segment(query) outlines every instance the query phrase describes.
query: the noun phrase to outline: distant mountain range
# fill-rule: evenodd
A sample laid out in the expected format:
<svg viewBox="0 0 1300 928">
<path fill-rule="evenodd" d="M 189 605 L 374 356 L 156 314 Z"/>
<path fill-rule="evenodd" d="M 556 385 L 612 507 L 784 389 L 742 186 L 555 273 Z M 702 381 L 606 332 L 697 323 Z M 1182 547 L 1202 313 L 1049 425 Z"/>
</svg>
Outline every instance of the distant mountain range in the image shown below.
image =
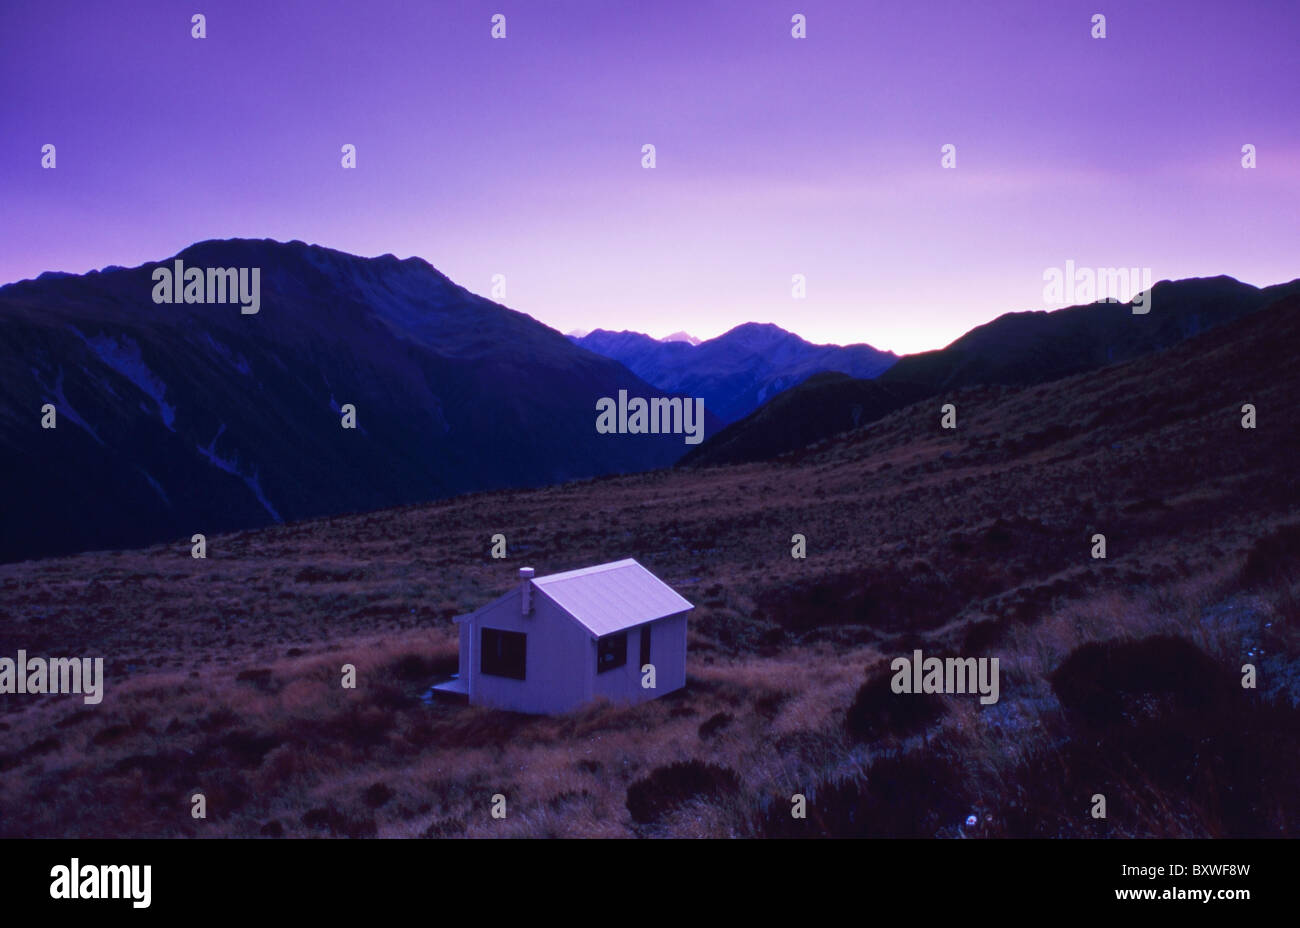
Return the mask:
<svg viewBox="0 0 1300 928">
<path fill-rule="evenodd" d="M 187 267 L 260 267 L 261 309 L 244 315 L 237 304 L 154 304 L 152 271 L 171 262 L 72 275 L 54 273 L 0 288 L 0 445 L 8 488 L 0 505 L 0 561 L 101 548 L 114 548 L 436 499 L 471 491 L 544 485 L 572 479 L 667 466 L 688 448 L 682 437 L 596 433 L 597 402 L 601 397 L 665 395 L 617 362 L 584 349 L 536 320 L 465 291 L 420 258 L 363 258 L 299 242 L 233 240 L 200 242 L 177 255 Z M 343 404 L 355 406 L 357 429 L 341 428 Z M 40 427 L 45 403 L 56 408 L 57 429 Z M 484 525 L 485 551 L 493 528 Z M 708 416 L 705 435 L 718 424 Z"/>
<path fill-rule="evenodd" d="M 737 463 L 774 457 L 850 429 L 863 426 L 921 399 L 934 397 L 936 422 L 939 398 L 964 387 L 979 385 L 1025 386 L 1047 382 L 1162 350 L 1188 338 L 1243 317 L 1300 290 L 1300 280 L 1260 289 L 1226 276 L 1157 282 L 1150 292 L 1149 313 L 1133 314 L 1131 303 L 1099 302 L 1057 310 L 1007 313 L 968 332 L 943 349 L 905 356 L 873 381 L 821 378 L 808 380 L 739 421 L 734 422 L 681 458 L 682 467 Z"/>
<path fill-rule="evenodd" d="M 683 331 L 678 331 L 660 339 L 661 342 L 684 342 L 694 346 L 701 344 L 701 340 Z"/>
<path fill-rule="evenodd" d="M 679 332 L 661 341 L 639 332 L 596 330 L 581 337 L 569 336 L 576 344 L 626 365 L 635 375 L 667 392 L 703 397 L 706 407 L 726 423 L 740 419 L 774 396 L 818 373 L 833 371 L 861 378 L 873 378 L 890 368 L 898 357 L 865 344 L 842 346 L 813 344 L 773 324 L 745 323 L 713 339 L 699 341 Z"/>
<path fill-rule="evenodd" d="M 678 331 L 659 339 L 660 342 L 684 342 L 694 345 L 700 344 L 701 340 L 683 331 Z M 588 330 L 579 329 L 574 329 L 564 334 L 575 341 L 583 338 L 590 334 Z"/>
<path fill-rule="evenodd" d="M 1130 304 L 1098 303 L 1051 312 L 1010 313 L 969 332 L 944 349 L 900 358 L 867 345 L 814 345 L 774 325 L 748 323 L 701 343 L 682 332 L 663 338 L 602 330 L 566 337 L 532 319 L 460 288 L 422 259 L 363 258 L 299 242 L 203 241 L 160 263 L 74 275 L 54 272 L 0 288 L 0 444 L 10 488 L 0 503 L 0 561 L 143 544 L 433 500 L 474 491 L 532 487 L 609 474 L 766 459 L 880 419 L 908 405 L 978 384 L 1022 386 L 1050 381 L 1163 349 L 1300 291 L 1300 282 L 1259 289 L 1225 277 L 1158 283 L 1152 290 L 1149 315 L 1133 315 Z M 693 447 L 677 435 L 598 434 L 596 401 L 622 391 L 641 397 L 680 395 L 705 398 L 705 443 Z M 178 259 L 189 268 L 261 268 L 261 310 L 244 315 L 237 304 L 153 303 L 153 271 Z M 56 409 L 58 428 L 41 428 L 44 405 Z M 341 428 L 345 403 L 355 408 L 357 429 Z"/>
</svg>

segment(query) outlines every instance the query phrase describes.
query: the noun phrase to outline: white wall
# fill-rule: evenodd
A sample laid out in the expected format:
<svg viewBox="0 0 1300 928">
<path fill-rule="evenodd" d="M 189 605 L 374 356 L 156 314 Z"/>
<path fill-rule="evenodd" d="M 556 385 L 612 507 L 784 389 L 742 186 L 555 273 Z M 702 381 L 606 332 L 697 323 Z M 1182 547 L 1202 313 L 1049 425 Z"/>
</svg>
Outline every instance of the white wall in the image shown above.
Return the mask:
<svg viewBox="0 0 1300 928">
<path fill-rule="evenodd" d="M 533 612 L 528 616 L 521 615 L 520 590 L 517 588 L 461 626 L 471 626 L 471 657 L 468 668 L 471 703 L 522 712 L 552 714 L 565 712 L 590 698 L 589 672 L 584 673 L 589 634 L 549 600 L 533 589 Z M 527 634 L 525 681 L 480 673 L 479 650 L 483 626 Z M 461 647 L 463 655 L 465 634 L 463 630 Z"/>
<path fill-rule="evenodd" d="M 468 685 L 472 685 L 472 676 L 471 671 L 472 661 L 477 659 L 477 652 L 473 645 L 474 634 L 472 621 L 462 621 L 457 623 L 459 640 L 458 662 L 459 680 Z"/>
<path fill-rule="evenodd" d="M 634 703 L 644 702 L 685 686 L 686 642 L 686 613 L 657 620 L 651 623 L 650 661 L 655 666 L 656 689 L 644 689 L 641 685 L 642 676 L 640 666 L 640 626 L 627 630 L 627 661 L 624 666 L 602 673 L 595 673 L 597 646 L 594 640 L 588 640 L 587 661 L 593 675 L 593 695 L 605 697 L 615 702 Z"/>
</svg>

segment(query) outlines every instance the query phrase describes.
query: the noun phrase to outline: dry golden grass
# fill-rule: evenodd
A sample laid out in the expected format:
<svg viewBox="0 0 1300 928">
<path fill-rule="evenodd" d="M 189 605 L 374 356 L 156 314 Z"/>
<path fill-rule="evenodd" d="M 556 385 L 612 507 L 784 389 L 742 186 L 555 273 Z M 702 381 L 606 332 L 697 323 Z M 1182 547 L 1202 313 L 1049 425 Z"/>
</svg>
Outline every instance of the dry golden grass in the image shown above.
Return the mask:
<svg viewBox="0 0 1300 928">
<path fill-rule="evenodd" d="M 769 463 L 592 480 L 532 491 L 505 492 L 210 538 L 208 560 L 190 559 L 188 543 L 0 566 L 0 641 L 33 654 L 104 656 L 107 696 L 94 708 L 73 697 L 0 697 L 0 831 L 7 835 L 767 835 L 792 792 L 833 796 L 835 783 L 865 784 L 866 793 L 841 795 L 901 833 L 950 834 L 976 805 L 982 834 L 1087 834 L 1060 793 L 1077 736 L 1054 697 L 1049 674 L 1084 643 L 1174 633 L 1229 666 L 1251 647 L 1265 648 L 1270 687 L 1294 671 L 1300 650 L 1294 581 L 1240 587 L 1241 563 L 1262 537 L 1297 519 L 1296 436 L 1284 412 L 1300 388 L 1287 345 L 1300 328 L 1294 314 L 1249 320 L 1234 343 L 1217 334 L 1156 357 L 1031 389 L 972 389 L 957 393 L 958 432 L 940 433 L 937 411 L 925 403 L 813 448 Z M 638 708 L 596 705 L 560 718 L 530 718 L 419 699 L 433 677 L 456 667 L 453 619 L 508 589 L 522 563 L 547 573 L 632 555 L 693 601 L 688 688 Z M 936 727 L 893 743 L 855 744 L 843 722 L 867 671 L 919 646 L 931 654 L 998 655 L 1005 677 L 1002 702 L 990 708 L 954 697 Z M 1140 767 L 1117 760 L 1112 802 L 1125 813 L 1111 834 L 1229 833 L 1249 816 L 1206 806 L 1207 787 L 1181 799 Z M 628 787 L 664 767 L 693 760 L 735 772 L 740 791 L 680 801 L 656 822 L 636 824 L 627 810 Z M 1270 412 L 1252 434 L 1236 425 L 1243 396 Z M 189 796 L 199 790 L 208 798 L 208 820 L 190 819 Z M 510 559 L 489 558 L 490 535 L 507 535 Z M 1107 533 L 1109 558 L 1089 558 L 1090 536 Z M 808 559 L 790 558 L 792 533 L 808 536 Z M 340 688 L 342 664 L 357 666 L 358 689 Z M 488 814 L 495 793 L 508 799 L 506 820 Z M 828 808 L 824 833 L 849 832 Z M 912 791 L 881 794 L 892 775 Z"/>
</svg>

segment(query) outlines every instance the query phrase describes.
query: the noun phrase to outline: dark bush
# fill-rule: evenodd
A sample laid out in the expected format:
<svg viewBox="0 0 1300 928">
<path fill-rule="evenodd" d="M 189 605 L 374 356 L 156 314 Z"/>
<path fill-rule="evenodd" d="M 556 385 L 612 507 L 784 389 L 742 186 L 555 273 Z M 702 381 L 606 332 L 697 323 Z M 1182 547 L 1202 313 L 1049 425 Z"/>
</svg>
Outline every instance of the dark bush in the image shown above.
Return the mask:
<svg viewBox="0 0 1300 928">
<path fill-rule="evenodd" d="M 1090 725 L 1106 725 L 1143 718 L 1153 718 L 1175 711 L 1202 708 L 1226 693 L 1225 669 L 1193 644 L 1176 636 L 1160 635 L 1136 641 L 1118 640 L 1085 644 L 1072 652 L 1050 676 L 1054 692 L 1063 707 Z"/>
<path fill-rule="evenodd" d="M 1011 794 L 1002 796 L 1000 818 L 1006 835 L 1021 837 L 1067 837 L 1116 833 L 1142 836 L 1283 837 L 1300 831 L 1300 796 L 1294 786 L 1300 779 L 1300 711 L 1286 703 L 1225 692 L 1215 703 L 1100 729 L 1075 729 L 1066 744 L 1036 746 L 1010 776 Z M 1100 793 L 1108 800 L 1108 819 L 1094 821 L 1087 813 L 1092 795 Z"/>
<path fill-rule="evenodd" d="M 226 754 L 232 766 L 240 768 L 250 768 L 258 766 L 267 753 L 280 744 L 280 740 L 276 735 L 259 734 L 250 730 L 238 730 L 227 734 L 218 741 L 216 746 Z"/>
<path fill-rule="evenodd" d="M 789 694 L 782 692 L 768 692 L 754 700 L 754 711 L 761 716 L 768 719 L 774 718 L 781 708 L 789 700 Z"/>
<path fill-rule="evenodd" d="M 845 725 L 847 733 L 856 741 L 871 742 L 888 736 L 905 737 L 919 733 L 939 720 L 944 713 L 944 705 L 940 695 L 923 693 L 894 693 L 891 688 L 892 670 L 877 671 L 862 684 L 846 714 Z"/>
<path fill-rule="evenodd" d="M 972 806 L 963 774 L 947 756 L 930 749 L 903 754 L 893 753 L 881 757 L 870 766 L 865 778 L 818 783 L 807 796 L 807 819 L 793 819 L 790 797 L 774 797 L 759 822 L 759 832 L 768 837 L 933 837 L 941 829 L 959 824 Z"/>
<path fill-rule="evenodd" d="M 701 739 L 708 739 L 730 724 L 734 720 L 734 716 L 726 712 L 718 712 L 699 725 L 698 734 Z"/>
<path fill-rule="evenodd" d="M 105 727 L 97 732 L 91 737 L 91 743 L 95 745 L 102 745 L 111 743 L 120 739 L 131 731 L 129 726 L 121 724 L 114 724 Z"/>
<path fill-rule="evenodd" d="M 962 654 L 974 654 L 987 652 L 1002 639 L 1005 632 L 1005 626 L 999 621 L 992 619 L 973 622 L 967 627 L 963 636 Z"/>
<path fill-rule="evenodd" d="M 1283 526 L 1256 541 L 1247 556 L 1241 575 L 1242 582 L 1249 586 L 1276 585 L 1288 585 L 1300 578 L 1300 523 Z"/>
<path fill-rule="evenodd" d="M 627 792 L 626 805 L 634 821 L 642 825 L 656 822 L 673 810 L 695 798 L 713 798 L 738 791 L 741 784 L 734 770 L 693 759 L 657 768 L 646 777 L 631 784 Z"/>
<path fill-rule="evenodd" d="M 466 826 L 463 820 L 457 819 L 443 819 L 433 822 L 422 834 L 423 838 L 440 838 L 461 836 L 465 834 Z"/>
<path fill-rule="evenodd" d="M 272 670 L 268 668 L 254 668 L 241 671 L 236 676 L 237 682 L 249 683 L 260 690 L 269 691 L 275 689 L 272 677 Z"/>
<path fill-rule="evenodd" d="M 424 680 L 437 672 L 434 660 L 429 656 L 418 654 L 407 654 L 391 665 L 391 673 L 399 679 L 407 682 Z"/>
<path fill-rule="evenodd" d="M 1072 809 L 1059 822 L 1012 822 L 1013 833 L 1081 833 L 1077 810 L 1093 792 L 1107 795 L 1114 827 L 1143 835 L 1203 833 L 1213 836 L 1285 836 L 1300 828 L 1300 797 L 1294 787 L 1300 780 L 1300 710 L 1283 700 L 1266 700 L 1256 691 L 1242 689 L 1233 668 L 1225 668 L 1185 640 L 1171 636 L 1086 645 L 1073 652 L 1052 675 L 1052 685 L 1076 730 L 1054 760 L 1031 756 L 1013 779 L 1021 785 L 1024 810 Z M 1133 817 L 1143 805 L 1163 809 L 1159 829 Z M 1061 769 L 1050 776 L 1042 765 Z"/>
<path fill-rule="evenodd" d="M 302 818 L 303 824 L 310 828 L 328 829 L 333 835 L 353 838 L 374 837 L 377 833 L 377 826 L 373 819 L 365 818 L 352 818 L 331 807 L 322 807 L 307 811 Z"/>
</svg>

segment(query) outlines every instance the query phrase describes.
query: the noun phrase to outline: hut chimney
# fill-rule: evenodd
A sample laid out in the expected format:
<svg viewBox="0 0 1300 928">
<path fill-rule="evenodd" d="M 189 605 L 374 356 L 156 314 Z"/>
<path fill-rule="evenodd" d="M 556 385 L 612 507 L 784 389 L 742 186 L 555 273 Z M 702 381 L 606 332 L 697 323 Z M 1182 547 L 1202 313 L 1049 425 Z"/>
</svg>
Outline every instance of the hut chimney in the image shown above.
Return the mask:
<svg viewBox="0 0 1300 928">
<path fill-rule="evenodd" d="M 519 571 L 519 575 L 521 583 L 521 604 L 522 614 L 526 616 L 530 614 L 532 610 L 531 581 L 534 575 L 534 569 L 531 567 L 522 567 Z"/>
</svg>

